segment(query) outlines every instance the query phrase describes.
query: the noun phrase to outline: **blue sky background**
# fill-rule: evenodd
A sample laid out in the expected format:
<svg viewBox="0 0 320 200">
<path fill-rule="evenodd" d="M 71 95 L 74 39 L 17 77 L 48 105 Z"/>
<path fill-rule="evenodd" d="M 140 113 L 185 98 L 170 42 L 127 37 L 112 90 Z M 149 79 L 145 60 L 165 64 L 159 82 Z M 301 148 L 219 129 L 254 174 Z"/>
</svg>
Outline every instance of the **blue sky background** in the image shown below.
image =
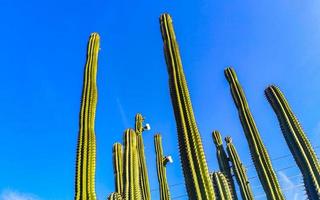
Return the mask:
<svg viewBox="0 0 320 200">
<path fill-rule="evenodd" d="M 122 140 L 123 130 L 134 125 L 134 115 L 140 111 L 153 128 L 144 135 L 145 146 L 153 199 L 158 199 L 153 134 L 161 131 L 165 154 L 171 154 L 176 162 L 167 167 L 169 185 L 178 184 L 170 188 L 172 197 L 186 198 L 179 158 L 175 122 L 169 94 L 168 77 L 162 47 L 158 18 L 161 13 L 168 12 L 172 15 L 194 109 L 210 170 L 218 170 L 211 133 L 215 129 L 220 130 L 223 136 L 231 135 L 251 179 L 255 196 L 260 199 L 265 199 L 250 158 L 249 151 L 223 71 L 226 66 L 233 65 L 245 92 L 262 138 L 270 154 L 281 185 L 288 199 L 302 199 L 301 178 L 296 176 L 299 172 L 291 156 L 276 159 L 289 153 L 275 116 L 263 93 L 264 88 L 272 83 L 278 85 L 283 91 L 314 146 L 319 146 L 320 118 L 319 106 L 320 98 L 320 25 L 319 1 L 284 0 L 280 1 L 261 0 L 257 1 L 211 1 L 207 0 L 189 1 L 121 1 L 99 0 L 42 1 L 0 0 L 1 40 L 0 111 L 0 200 L 73 200 L 76 146 L 82 82 L 87 40 L 91 32 L 99 32 L 101 36 L 101 46 L 98 71 L 98 102 L 96 119 L 97 157 L 96 186 L 98 198 L 103 200 L 114 189 L 111 153 L 112 143 Z"/>
</svg>

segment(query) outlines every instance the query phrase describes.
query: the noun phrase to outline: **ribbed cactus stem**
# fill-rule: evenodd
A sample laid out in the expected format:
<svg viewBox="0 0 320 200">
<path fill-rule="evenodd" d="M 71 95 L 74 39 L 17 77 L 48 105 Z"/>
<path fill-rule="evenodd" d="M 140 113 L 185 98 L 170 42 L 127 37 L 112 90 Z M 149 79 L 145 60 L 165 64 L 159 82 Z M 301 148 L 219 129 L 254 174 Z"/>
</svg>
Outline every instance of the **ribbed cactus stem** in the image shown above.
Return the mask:
<svg viewBox="0 0 320 200">
<path fill-rule="evenodd" d="M 272 85 L 265 90 L 265 94 L 274 111 L 276 114 L 281 127 L 282 132 L 288 145 L 291 152 L 303 176 L 304 183 L 305 187 L 308 197 L 308 199 L 313 200 L 320 199 L 320 165 L 316 155 L 307 137 L 290 107 L 285 97 L 278 87 Z"/>
<path fill-rule="evenodd" d="M 231 193 L 231 189 L 226 177 L 225 176 L 222 172 L 214 172 L 211 174 L 211 178 L 214 186 L 216 198 L 218 200 L 232 200 L 232 198 L 233 198 Z"/>
<path fill-rule="evenodd" d="M 109 195 L 108 200 L 123 200 L 122 196 L 120 196 L 122 195 L 116 192 L 114 192 Z"/>
<path fill-rule="evenodd" d="M 145 129 L 143 125 L 144 119 L 142 115 L 138 113 L 135 118 L 135 131 L 137 135 L 137 149 L 139 162 L 140 180 L 140 184 L 142 199 L 145 200 L 149 200 L 151 199 L 150 188 L 149 183 L 148 174 L 145 156 L 144 150 L 144 146 L 142 134 Z"/>
<path fill-rule="evenodd" d="M 75 191 L 75 200 L 96 200 L 95 185 L 95 173 L 96 151 L 96 143 L 94 127 L 95 120 L 95 116 L 97 100 L 97 87 L 96 83 L 97 67 L 98 56 L 100 36 L 96 33 L 92 33 L 89 39 L 87 50 L 87 58 L 85 67 L 83 88 L 82 93 L 81 108 L 80 113 L 79 132 L 78 139 L 76 164 Z"/>
<path fill-rule="evenodd" d="M 269 156 L 265 147 L 261 139 L 257 128 L 251 113 L 244 93 L 237 78 L 235 71 L 231 68 L 227 68 L 225 71 L 225 75 L 230 85 L 231 93 L 237 108 L 244 132 L 248 142 L 251 155 L 261 183 L 263 187 L 268 200 L 283 200 L 284 198 L 282 193 L 275 173 L 272 166 Z"/>
<path fill-rule="evenodd" d="M 113 164 L 115 183 L 115 189 L 117 193 L 122 194 L 123 192 L 123 149 L 121 144 L 119 143 L 115 143 L 113 146 Z"/>
<path fill-rule="evenodd" d="M 249 181 L 248 176 L 247 178 L 246 170 L 240 159 L 240 158 L 233 144 L 232 145 L 232 141 L 231 137 L 227 137 L 225 138 L 227 145 L 227 147 L 226 147 L 229 157 L 230 162 L 231 160 L 234 175 L 235 175 L 237 182 L 239 186 L 240 192 L 243 200 L 253 200 L 254 198 L 251 187 Z"/>
<path fill-rule="evenodd" d="M 176 121 L 178 136 L 180 156 L 187 190 L 189 199 L 213 200 L 215 197 L 214 192 L 207 165 L 199 132 L 198 131 L 192 107 L 186 80 L 183 70 L 179 50 L 174 31 L 171 17 L 167 14 L 162 14 L 160 18 L 161 30 L 164 46 L 164 50 L 169 77 L 170 93 Z"/>
<path fill-rule="evenodd" d="M 166 157 L 163 156 L 162 139 L 160 134 L 156 134 L 154 137 L 154 143 L 156 155 L 157 173 L 159 184 L 160 196 L 160 200 L 170 200 L 170 195 L 169 188 L 167 180 L 166 171 L 166 164 L 171 161 Z"/>
<path fill-rule="evenodd" d="M 125 152 L 124 153 L 124 194 L 123 196 L 125 200 L 141 200 L 141 194 L 139 180 L 139 168 L 137 148 L 137 140 L 135 131 L 131 129 L 127 129 L 125 132 L 124 137 Z"/>
<path fill-rule="evenodd" d="M 215 144 L 216 148 L 216 154 L 218 161 L 220 171 L 224 174 L 227 179 L 230 186 L 231 192 L 233 199 L 237 200 L 237 196 L 233 179 L 231 172 L 231 166 L 230 166 L 228 157 L 224 149 L 222 140 L 221 135 L 219 132 L 220 131 L 215 130 L 212 134 L 213 140 Z"/>
</svg>

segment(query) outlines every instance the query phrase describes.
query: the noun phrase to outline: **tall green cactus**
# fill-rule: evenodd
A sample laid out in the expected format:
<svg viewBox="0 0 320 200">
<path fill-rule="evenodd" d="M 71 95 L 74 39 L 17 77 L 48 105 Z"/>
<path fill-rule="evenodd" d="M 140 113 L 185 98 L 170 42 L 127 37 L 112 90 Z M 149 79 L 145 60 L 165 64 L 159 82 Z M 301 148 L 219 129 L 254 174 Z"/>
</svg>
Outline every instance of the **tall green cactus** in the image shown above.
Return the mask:
<svg viewBox="0 0 320 200">
<path fill-rule="evenodd" d="M 282 193 L 275 173 L 272 167 L 270 159 L 266 149 L 261 139 L 257 128 L 253 118 L 250 111 L 245 95 L 240 85 L 235 72 L 232 68 L 226 68 L 225 71 L 225 75 L 230 85 L 231 93 L 239 113 L 240 120 L 242 124 L 243 129 L 248 142 L 252 158 L 260 180 L 266 194 L 267 198 L 270 200 L 283 200 L 284 198 Z"/>
<path fill-rule="evenodd" d="M 180 154 L 181 161 L 187 190 L 189 199 L 208 200 L 213 200 L 215 196 L 206 161 L 200 136 L 197 127 L 192 108 L 191 102 L 187 85 L 183 70 L 179 51 L 172 23 L 172 20 L 169 14 L 162 14 L 160 18 L 161 30 L 164 46 L 164 50 L 167 66 L 169 77 L 169 81 L 172 104 L 173 105 L 177 128 Z"/>
<path fill-rule="evenodd" d="M 115 183 L 115 189 L 118 194 L 122 194 L 123 192 L 123 154 L 122 145 L 119 143 L 115 143 L 113 146 L 113 164 Z"/>
<path fill-rule="evenodd" d="M 231 189 L 226 177 L 225 176 L 222 172 L 213 172 L 211 175 L 211 177 L 214 187 L 216 198 L 218 200 L 231 200 L 233 199 Z"/>
<path fill-rule="evenodd" d="M 125 148 L 124 157 L 124 191 L 123 198 L 126 200 L 141 200 L 141 194 L 139 178 L 139 168 L 137 146 L 137 140 L 135 131 L 131 129 L 127 129 L 125 132 L 124 137 L 124 144 Z"/>
<path fill-rule="evenodd" d="M 75 200 L 96 200 L 95 185 L 95 173 L 96 151 L 96 143 L 94 127 L 95 120 L 95 116 L 97 100 L 97 89 L 96 82 L 97 66 L 99 46 L 100 36 L 96 33 L 92 33 L 89 39 L 87 50 L 87 58 L 85 67 L 83 88 L 82 95 L 80 115 L 79 130 L 77 150 L 76 170 L 75 185 Z"/>
<path fill-rule="evenodd" d="M 227 137 L 225 138 L 227 145 L 227 147 L 226 147 L 229 157 L 230 162 L 231 160 L 233 172 L 236 178 L 237 182 L 239 186 L 240 192 L 243 200 L 253 200 L 254 198 L 252 191 L 246 172 L 246 170 L 240 159 L 240 158 L 233 144 L 232 145 L 232 141 L 231 137 Z"/>
<path fill-rule="evenodd" d="M 157 170 L 157 174 L 159 183 L 160 195 L 160 200 L 168 200 L 172 199 L 170 197 L 169 187 L 167 181 L 166 170 L 166 166 L 168 162 L 172 162 L 171 156 L 166 156 L 168 157 L 163 156 L 162 139 L 161 135 L 160 134 L 156 134 L 154 137 L 154 143 L 156 155 Z"/>
<path fill-rule="evenodd" d="M 233 199 L 237 200 L 237 196 L 234 183 L 231 172 L 231 167 L 229 163 L 229 160 L 225 151 L 223 145 L 222 139 L 220 134 L 219 131 L 215 130 L 212 134 L 213 140 L 215 144 L 216 148 L 216 153 L 218 161 L 220 171 L 225 175 L 227 179 L 230 186 L 231 192 Z"/>
<path fill-rule="evenodd" d="M 320 199 L 320 165 L 316 155 L 310 143 L 298 121 L 298 120 L 292 111 L 287 101 L 282 93 L 278 87 L 272 85 L 265 89 L 265 94 L 273 109 L 276 114 L 280 124 L 282 132 L 285 138 L 291 152 L 303 176 L 304 183 L 308 197 L 308 199 L 313 200 Z"/>
<path fill-rule="evenodd" d="M 144 150 L 144 146 L 142 134 L 143 131 L 148 129 L 149 127 L 148 123 L 146 127 L 143 126 L 144 119 L 142 115 L 138 113 L 135 118 L 135 131 L 137 135 L 137 149 L 139 162 L 140 180 L 140 184 L 142 199 L 145 200 L 149 200 L 151 199 L 149 182 L 145 156 Z"/>
</svg>

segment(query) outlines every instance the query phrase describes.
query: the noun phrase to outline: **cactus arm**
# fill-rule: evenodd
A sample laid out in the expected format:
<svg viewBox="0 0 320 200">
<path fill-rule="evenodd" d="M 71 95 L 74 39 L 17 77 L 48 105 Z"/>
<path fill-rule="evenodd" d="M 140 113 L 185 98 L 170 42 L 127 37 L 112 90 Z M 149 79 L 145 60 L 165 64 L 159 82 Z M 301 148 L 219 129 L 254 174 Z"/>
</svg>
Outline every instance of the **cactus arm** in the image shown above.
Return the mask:
<svg viewBox="0 0 320 200">
<path fill-rule="evenodd" d="M 243 200 L 254 200 L 254 198 L 251 187 L 249 183 L 249 180 L 247 176 L 245 167 L 244 167 L 236 150 L 233 144 L 232 145 L 232 141 L 231 137 L 226 137 L 227 149 L 227 150 L 229 157 L 230 160 L 232 164 L 234 174 L 238 183 L 241 195 Z"/>
<path fill-rule="evenodd" d="M 108 200 L 123 200 L 122 196 L 120 196 L 122 195 L 116 192 L 114 192 L 109 195 Z"/>
<path fill-rule="evenodd" d="M 199 132 L 198 131 L 193 112 L 186 81 L 183 70 L 178 46 L 173 28 L 171 17 L 167 14 L 162 14 L 160 18 L 161 31 L 164 44 L 164 49 L 166 61 L 169 77 L 169 81 L 171 97 L 173 107 L 177 126 L 180 156 L 184 175 L 189 198 L 194 199 L 213 200 L 215 196 L 207 165 Z"/>
<path fill-rule="evenodd" d="M 144 120 L 143 116 L 141 114 L 137 114 L 135 118 L 135 131 L 137 135 L 137 148 L 139 164 L 140 178 L 140 183 L 142 199 L 145 200 L 150 200 L 151 198 L 149 182 L 148 174 L 145 156 L 144 149 L 144 145 L 143 140 L 142 133 L 144 130 L 143 124 Z"/>
<path fill-rule="evenodd" d="M 221 200 L 231 200 L 233 199 L 230 186 L 228 182 L 226 177 L 225 176 L 222 172 L 214 172 L 211 174 L 211 178 L 214 186 L 216 197 L 216 199 Z"/>
<path fill-rule="evenodd" d="M 229 162 L 229 160 L 225 151 L 223 147 L 223 143 L 222 140 L 221 135 L 218 130 L 217 132 L 215 129 L 212 134 L 213 140 L 215 144 L 216 148 L 216 153 L 218 161 L 220 171 L 225 175 L 230 186 L 231 192 L 233 198 L 231 199 L 237 200 L 237 196 L 234 183 L 231 172 L 231 168 Z"/>
<path fill-rule="evenodd" d="M 123 154 L 122 145 L 119 143 L 115 143 L 113 146 L 113 165 L 115 180 L 115 187 L 116 191 L 118 194 L 122 194 L 123 192 Z"/>
<path fill-rule="evenodd" d="M 124 153 L 124 194 L 123 196 L 125 200 L 141 200 L 140 184 L 139 179 L 139 172 L 137 146 L 137 140 L 135 131 L 131 129 L 127 129 L 125 132 L 124 137 L 125 152 Z"/>
<path fill-rule="evenodd" d="M 96 199 L 95 188 L 95 170 L 96 148 L 96 142 L 94 128 L 95 116 L 97 100 L 97 88 L 96 83 L 97 65 L 99 46 L 100 36 L 96 33 L 92 33 L 89 39 L 87 50 L 87 58 L 85 68 L 84 77 L 84 81 L 82 93 L 79 128 L 78 142 L 77 149 L 75 187 L 75 200 L 84 200 L 82 199 L 94 200 Z"/>
<path fill-rule="evenodd" d="M 157 173 L 159 183 L 160 195 L 160 200 L 170 200 L 170 195 L 168 183 L 167 184 L 166 168 L 167 160 L 166 162 L 164 155 L 163 157 L 162 139 L 160 134 L 156 134 L 154 137 L 154 143 L 156 155 Z"/>
<path fill-rule="evenodd" d="M 283 200 L 284 198 L 279 185 L 277 178 L 273 169 L 271 163 L 269 156 L 265 147 L 261 139 L 257 128 L 248 106 L 244 93 L 236 76 L 235 71 L 231 68 L 226 68 L 225 71 L 225 75 L 230 85 L 231 93 L 239 113 L 240 120 L 242 124 L 249 146 L 252 158 L 260 180 L 264 189 L 269 200 Z"/>
<path fill-rule="evenodd" d="M 307 137 L 290 107 L 285 97 L 278 87 L 272 85 L 265 90 L 265 94 L 268 100 L 277 116 L 283 134 L 291 152 L 303 176 L 304 183 L 308 197 L 310 200 L 320 199 L 320 167 L 319 162 L 315 153 Z"/>
</svg>

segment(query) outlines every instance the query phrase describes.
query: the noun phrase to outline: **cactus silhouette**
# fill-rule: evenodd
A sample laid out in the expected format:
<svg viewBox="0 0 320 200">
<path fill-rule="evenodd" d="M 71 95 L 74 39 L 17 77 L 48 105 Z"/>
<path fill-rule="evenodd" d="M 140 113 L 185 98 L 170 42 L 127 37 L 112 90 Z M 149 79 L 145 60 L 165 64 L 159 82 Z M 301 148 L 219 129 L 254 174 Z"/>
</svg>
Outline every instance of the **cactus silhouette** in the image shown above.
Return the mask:
<svg viewBox="0 0 320 200">
<path fill-rule="evenodd" d="M 298 120 L 292 111 L 288 103 L 283 94 L 278 87 L 272 85 L 265 89 L 265 94 L 268 100 L 277 116 L 283 134 L 291 152 L 303 176 L 304 183 L 305 187 L 308 197 L 308 199 L 313 200 L 320 199 L 320 165 L 316 155 L 310 143 L 298 121 Z"/>
<path fill-rule="evenodd" d="M 211 177 L 214 187 L 216 198 L 218 200 L 232 200 L 232 198 L 233 198 L 231 193 L 231 189 L 226 177 L 225 176 L 222 172 L 213 172 L 211 175 Z"/>
<path fill-rule="evenodd" d="M 95 185 L 95 173 L 96 151 L 96 142 L 94 128 L 96 107 L 97 101 L 97 88 L 96 83 L 97 65 L 99 46 L 100 36 L 96 33 L 92 33 L 89 39 L 87 50 L 87 57 L 84 74 L 84 80 L 82 94 L 80 114 L 79 131 L 77 149 L 76 167 L 75 186 L 75 200 L 96 200 Z"/>
<path fill-rule="evenodd" d="M 254 198 L 251 187 L 249 183 L 248 176 L 247 178 L 246 170 L 240 159 L 236 150 L 233 144 L 232 145 L 232 141 L 231 137 L 227 137 L 225 138 L 227 145 L 227 147 L 226 147 L 229 157 L 230 162 L 231 160 L 234 175 L 235 175 L 237 182 L 239 186 L 240 192 L 243 200 L 253 200 Z"/>
<path fill-rule="evenodd" d="M 249 105 L 248 104 L 244 93 L 237 78 L 235 71 L 231 68 L 227 68 L 224 72 L 227 79 L 230 85 L 231 93 L 237 108 L 244 132 L 248 142 L 251 155 L 261 183 L 263 187 L 267 197 L 270 200 L 283 200 L 284 198 L 282 193 L 276 176 L 271 164 L 270 158 L 264 145 L 262 142 L 261 138 L 253 118 L 249 109 Z"/>
<path fill-rule="evenodd" d="M 207 165 L 199 132 L 198 131 L 192 108 L 191 102 L 187 85 L 183 70 L 179 51 L 172 23 L 172 20 L 169 14 L 162 14 L 160 18 L 161 31 L 164 44 L 164 50 L 168 72 L 171 97 L 173 107 L 176 121 L 178 136 L 180 156 L 187 190 L 189 199 L 213 200 L 215 197 L 213 187 Z"/>
<path fill-rule="evenodd" d="M 220 134 L 219 131 L 215 130 L 212 134 L 213 140 L 215 144 L 216 148 L 216 154 L 218 161 L 220 172 L 222 172 L 225 176 L 230 186 L 231 192 L 233 199 L 237 199 L 237 196 L 234 183 L 231 172 L 231 168 L 229 162 L 229 160 L 225 151 L 223 145 L 222 139 Z"/>
<path fill-rule="evenodd" d="M 115 180 L 115 187 L 116 191 L 118 194 L 122 194 L 123 190 L 123 154 L 122 145 L 119 143 L 115 143 L 113 146 L 113 165 Z"/>
<path fill-rule="evenodd" d="M 137 148 L 139 163 L 140 180 L 140 184 L 142 199 L 145 200 L 150 200 L 151 198 L 150 193 L 150 189 L 148 175 L 147 167 L 145 158 L 144 147 L 143 139 L 142 134 L 145 129 L 146 131 L 146 129 L 143 125 L 144 119 L 142 115 L 138 113 L 135 118 L 135 131 L 137 135 Z"/>
<path fill-rule="evenodd" d="M 156 134 L 154 137 L 154 143 L 156 155 L 157 173 L 159 183 L 160 195 L 160 200 L 170 200 L 170 196 L 169 187 L 167 181 L 166 170 L 166 166 L 168 162 L 172 162 L 172 160 L 170 156 L 166 157 L 163 156 L 162 139 L 161 135 L 160 134 Z"/>
</svg>

